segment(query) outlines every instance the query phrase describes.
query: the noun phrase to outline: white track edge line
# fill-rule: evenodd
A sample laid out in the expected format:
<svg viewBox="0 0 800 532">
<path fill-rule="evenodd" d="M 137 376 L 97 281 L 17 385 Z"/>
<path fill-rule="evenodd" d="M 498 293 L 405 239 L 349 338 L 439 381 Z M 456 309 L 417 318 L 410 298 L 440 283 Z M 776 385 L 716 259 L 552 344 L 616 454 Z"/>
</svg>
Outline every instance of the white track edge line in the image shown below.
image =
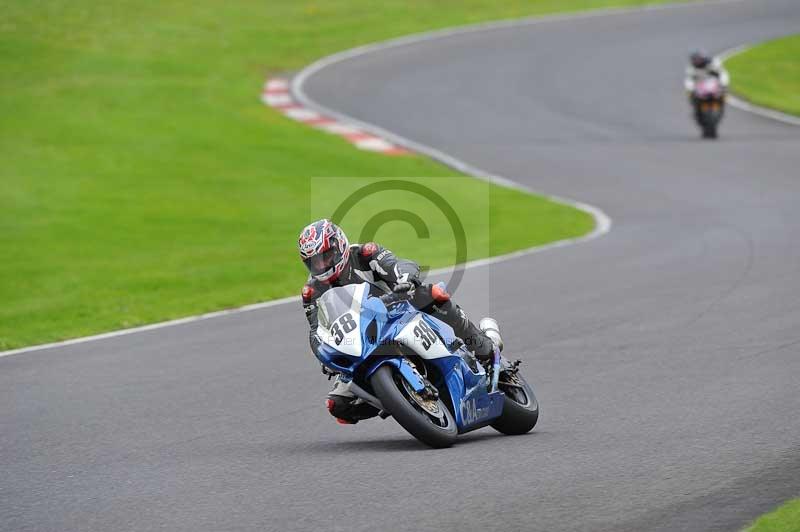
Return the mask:
<svg viewBox="0 0 800 532">
<path fill-rule="evenodd" d="M 396 142 L 437 160 L 448 166 L 469 175 L 503 186 L 543 196 L 553 201 L 569 205 L 589 213 L 595 220 L 595 228 L 589 233 L 580 237 L 561 240 L 493 257 L 468 262 L 460 267 L 466 268 L 479 267 L 547 250 L 587 241 L 608 233 L 612 224 L 611 219 L 599 209 L 587 204 L 539 192 L 503 177 L 484 172 L 444 153 L 391 133 L 380 128 L 326 108 L 310 100 L 302 91 L 302 82 L 316 71 L 330 64 L 371 52 L 392 47 L 466 33 L 564 20 L 588 18 L 638 12 L 650 11 L 699 5 L 691 2 L 627 8 L 609 8 L 582 12 L 489 22 L 410 35 L 359 47 L 332 54 L 313 63 L 301 71 L 291 82 L 292 93 L 305 104 L 364 127 L 396 140 Z M 61 341 L 8 350 L 0 352 L 0 358 L 133 334 L 277 306 L 300 300 L 296 295 L 264 302 L 172 320 Z M 745 0 L 712 0 L 703 4 L 737 3 Z M 436 269 L 428 273 L 434 275 L 451 271 L 458 266 Z"/>
<path fill-rule="evenodd" d="M 217 311 L 160 322 L 87 336 L 61 341 L 31 346 L 0 352 L 1 357 L 66 346 L 121 336 L 204 320 L 282 305 L 294 301 L 299 303 L 299 296 L 291 296 L 259 303 L 251 304 L 239 307 Z"/>
<path fill-rule="evenodd" d="M 800 117 L 795 116 L 773 109 L 757 105 L 740 98 L 731 93 L 729 93 L 726 99 L 730 105 L 741 110 L 792 125 L 796 126 L 800 126 Z M 744 44 L 724 51 L 719 54 L 719 59 L 723 62 L 735 56 L 748 50 L 754 46 L 753 44 Z"/>
<path fill-rule="evenodd" d="M 387 49 L 470 33 L 500 29 L 527 26 L 550 22 L 586 19 L 642 12 L 657 11 L 670 9 L 742 2 L 746 0 L 711 0 L 701 3 L 688 1 L 677 3 L 660 4 L 636 7 L 608 8 L 572 13 L 548 15 L 486 22 L 413 34 L 344 50 L 322 58 L 301 70 L 292 80 L 290 86 L 294 98 L 304 106 L 316 110 L 322 114 L 353 125 L 408 149 L 425 155 L 463 173 L 504 187 L 523 191 L 583 210 L 595 218 L 596 229 L 583 237 L 581 241 L 605 234 L 611 228 L 611 219 L 598 208 L 570 199 L 545 193 L 501 176 L 487 172 L 429 146 L 416 142 L 375 125 L 360 120 L 329 108 L 311 99 L 303 89 L 304 83 L 313 75 L 324 68 L 337 63 Z M 567 239 L 571 244 L 574 239 Z"/>
<path fill-rule="evenodd" d="M 497 21 L 420 33 L 349 49 L 322 58 L 300 71 L 291 81 L 291 91 L 295 99 L 303 105 L 346 124 L 350 124 L 412 151 L 429 157 L 460 172 L 490 183 L 543 197 L 551 201 L 572 207 L 590 214 L 594 220 L 595 225 L 592 231 L 579 237 L 563 239 L 497 256 L 468 262 L 460 267 L 467 268 L 484 266 L 556 248 L 588 241 L 599 237 L 609 232 L 612 225 L 612 219 L 600 209 L 592 205 L 555 195 L 544 193 L 505 177 L 485 171 L 430 146 L 417 142 L 368 122 L 363 121 L 327 107 L 313 100 L 305 93 L 303 86 L 308 79 L 321 70 L 337 63 L 387 49 L 458 35 L 502 28 L 518 27 L 546 22 L 597 17 L 633 12 L 650 11 L 674 7 L 682 7 L 689 4 L 667 4 L 634 8 L 613 8 L 579 13 L 543 16 Z M 432 270 L 429 274 L 434 275 L 452 271 L 460 266 L 449 267 Z M 743 0 L 717 0 L 709 3 L 739 2 Z"/>
</svg>

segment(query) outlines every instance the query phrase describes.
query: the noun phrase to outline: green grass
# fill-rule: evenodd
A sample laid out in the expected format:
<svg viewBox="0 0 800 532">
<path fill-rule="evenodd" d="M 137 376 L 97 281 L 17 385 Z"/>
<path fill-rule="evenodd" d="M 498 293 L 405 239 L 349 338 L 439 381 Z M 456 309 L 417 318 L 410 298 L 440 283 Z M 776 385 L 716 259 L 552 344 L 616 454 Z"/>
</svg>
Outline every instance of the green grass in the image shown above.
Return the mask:
<svg viewBox="0 0 800 532">
<path fill-rule="evenodd" d="M 746 529 L 746 532 L 800 532 L 800 499 L 795 499 L 786 503 L 777 509 L 758 518 L 751 526 Z"/>
<path fill-rule="evenodd" d="M 316 176 L 394 177 L 427 175 L 426 184 L 444 193 L 464 217 L 471 218 L 470 201 L 488 197 L 489 225 L 469 224 L 470 259 L 587 233 L 593 225 L 589 215 L 539 198 L 469 180 L 453 190 L 441 178 L 454 172 L 420 157 L 393 158 L 357 151 L 340 139 L 299 125 L 264 107 L 258 97 L 266 75 L 295 70 L 317 58 L 356 45 L 418 31 L 485 20 L 580 9 L 652 3 L 644 0 L 425 0 L 228 1 L 196 0 L 135 1 L 34 0 L 5 3 L 0 23 L 0 289 L 0 350 L 126 327 L 298 293 L 306 275 L 295 253 L 296 233 L 313 216 L 327 213 L 323 205 L 311 204 L 309 178 Z M 378 233 L 378 239 L 425 264 L 444 265 L 453 258 L 446 231 L 419 246 L 410 228 L 394 222 Z M 358 233 L 357 219 L 345 227 Z"/>
<path fill-rule="evenodd" d="M 736 94 L 756 104 L 775 109 L 800 116 L 800 34 L 762 43 L 729 59 L 725 64 L 731 73 L 732 88 Z"/>
</svg>

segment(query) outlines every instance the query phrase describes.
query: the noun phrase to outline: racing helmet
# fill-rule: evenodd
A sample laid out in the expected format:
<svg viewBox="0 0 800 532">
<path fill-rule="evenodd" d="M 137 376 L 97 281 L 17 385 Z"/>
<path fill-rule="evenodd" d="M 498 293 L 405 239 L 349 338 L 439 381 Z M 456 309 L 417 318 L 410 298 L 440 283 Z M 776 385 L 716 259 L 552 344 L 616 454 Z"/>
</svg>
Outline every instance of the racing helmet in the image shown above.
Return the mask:
<svg viewBox="0 0 800 532">
<path fill-rule="evenodd" d="M 694 50 L 690 55 L 690 61 L 693 67 L 699 69 L 706 68 L 711 62 L 711 58 L 708 53 L 702 50 Z"/>
<path fill-rule="evenodd" d="M 348 239 L 342 229 L 328 219 L 321 219 L 310 224 L 303 229 L 298 240 L 298 245 L 301 258 L 310 273 L 316 280 L 324 282 L 331 282 L 337 279 L 347 266 L 350 252 Z"/>
</svg>

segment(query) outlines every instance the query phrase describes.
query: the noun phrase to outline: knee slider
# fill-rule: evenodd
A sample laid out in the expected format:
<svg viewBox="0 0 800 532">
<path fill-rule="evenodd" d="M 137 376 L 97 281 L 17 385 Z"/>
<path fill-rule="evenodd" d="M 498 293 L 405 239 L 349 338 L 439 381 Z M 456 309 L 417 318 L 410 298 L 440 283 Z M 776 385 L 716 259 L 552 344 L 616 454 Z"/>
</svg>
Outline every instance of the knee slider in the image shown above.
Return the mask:
<svg viewBox="0 0 800 532">
<path fill-rule="evenodd" d="M 350 400 L 342 396 L 330 395 L 326 401 L 326 406 L 330 414 L 338 418 L 345 416 L 350 409 Z"/>
</svg>

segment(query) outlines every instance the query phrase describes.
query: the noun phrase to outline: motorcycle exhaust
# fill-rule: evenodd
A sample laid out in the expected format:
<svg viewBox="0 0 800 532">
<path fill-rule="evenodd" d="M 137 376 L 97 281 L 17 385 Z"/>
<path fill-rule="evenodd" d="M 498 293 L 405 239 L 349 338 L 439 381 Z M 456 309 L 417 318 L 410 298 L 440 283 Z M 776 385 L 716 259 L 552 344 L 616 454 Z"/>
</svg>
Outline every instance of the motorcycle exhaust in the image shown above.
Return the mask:
<svg viewBox="0 0 800 532">
<path fill-rule="evenodd" d="M 503 349 L 503 341 L 499 331 L 499 325 L 495 319 L 488 317 L 483 317 L 479 323 L 479 327 L 492 341 L 498 348 L 501 352 Z"/>
</svg>

